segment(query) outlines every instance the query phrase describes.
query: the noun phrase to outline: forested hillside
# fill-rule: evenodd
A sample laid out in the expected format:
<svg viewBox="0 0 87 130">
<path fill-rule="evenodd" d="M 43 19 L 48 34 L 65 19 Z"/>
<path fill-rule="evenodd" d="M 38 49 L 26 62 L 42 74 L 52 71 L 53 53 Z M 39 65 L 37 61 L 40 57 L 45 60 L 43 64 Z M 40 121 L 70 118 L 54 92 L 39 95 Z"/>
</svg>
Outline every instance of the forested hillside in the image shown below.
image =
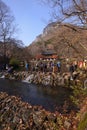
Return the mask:
<svg viewBox="0 0 87 130">
<path fill-rule="evenodd" d="M 59 56 L 72 58 L 73 57 L 77 57 L 75 58 L 79 57 L 83 58 L 87 56 L 87 30 L 84 29 L 84 30 L 79 27 L 71 25 L 72 24 L 63 24 L 61 25 L 56 22 L 55 22 L 48 24 L 44 29 L 42 34 L 38 36 L 37 37 L 28 48 L 29 52 L 30 53 L 32 53 L 30 54 L 34 56 L 39 53 L 40 53 L 44 50 L 49 49 L 54 49 L 57 53 Z"/>
</svg>

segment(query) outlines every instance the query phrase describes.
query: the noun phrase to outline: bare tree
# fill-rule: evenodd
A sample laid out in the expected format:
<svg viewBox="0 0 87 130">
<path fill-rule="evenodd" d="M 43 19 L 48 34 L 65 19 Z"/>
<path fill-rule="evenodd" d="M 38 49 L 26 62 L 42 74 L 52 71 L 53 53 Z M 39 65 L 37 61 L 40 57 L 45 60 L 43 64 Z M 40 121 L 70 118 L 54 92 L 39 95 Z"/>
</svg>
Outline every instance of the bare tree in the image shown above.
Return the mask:
<svg viewBox="0 0 87 130">
<path fill-rule="evenodd" d="M 87 30 L 87 0 L 39 0 L 43 3 L 49 5 L 52 10 L 51 9 L 52 19 L 54 21 L 58 21 L 56 22 L 60 24 L 59 25 L 61 24 L 72 29 L 73 30 L 78 32 L 81 30 L 79 29 L 86 30 Z M 65 40 L 63 41 L 67 41 L 64 43 L 67 43 L 68 47 L 74 49 L 76 53 L 77 52 L 82 58 L 81 52 L 79 52 L 78 47 L 77 49 L 75 45 L 77 45 L 72 43 L 75 43 L 75 40 L 71 41 L 71 39 L 69 40 L 64 37 L 63 36 L 62 34 L 63 39 Z M 87 51 L 87 47 L 80 42 L 80 44 L 77 40 L 77 43 L 85 50 L 83 51 Z M 77 39 L 79 40 L 78 37 Z M 80 36 L 80 33 L 79 34 Z"/>
<path fill-rule="evenodd" d="M 5 59 L 6 57 L 6 44 L 8 41 L 9 38 L 10 40 L 16 30 L 16 26 L 14 24 L 14 18 L 12 14 L 11 13 L 10 9 L 5 3 L 0 0 L 0 42 L 3 43 L 3 54 Z"/>
<path fill-rule="evenodd" d="M 44 2 L 46 4 L 50 5 L 50 6 L 52 9 L 52 17 L 60 23 L 62 22 L 66 23 L 64 22 L 72 23 L 76 25 L 79 25 L 85 28 L 87 28 L 87 0 L 42 0 L 42 2 Z"/>
</svg>

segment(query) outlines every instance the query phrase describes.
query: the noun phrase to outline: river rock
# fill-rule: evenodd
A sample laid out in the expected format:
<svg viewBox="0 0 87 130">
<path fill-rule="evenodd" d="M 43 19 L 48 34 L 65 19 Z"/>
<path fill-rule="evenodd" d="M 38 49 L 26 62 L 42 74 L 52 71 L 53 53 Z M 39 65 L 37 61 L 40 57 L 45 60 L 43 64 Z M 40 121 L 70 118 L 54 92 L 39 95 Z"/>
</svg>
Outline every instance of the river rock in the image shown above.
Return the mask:
<svg viewBox="0 0 87 130">
<path fill-rule="evenodd" d="M 34 112 L 33 115 L 33 120 L 36 126 L 38 126 L 42 125 L 46 117 L 45 113 L 42 111 L 36 111 L 38 112 Z"/>
<path fill-rule="evenodd" d="M 71 123 L 69 121 L 65 120 L 64 125 L 64 127 L 68 130 L 70 129 Z"/>
<path fill-rule="evenodd" d="M 0 93 L 0 130 L 74 130 L 74 128 L 77 128 L 78 120 L 78 118 L 76 118 L 76 114 L 71 115 L 69 114 L 63 115 L 57 112 L 56 113 L 52 113 L 47 111 L 41 107 L 37 106 L 32 106 L 29 104 L 21 101 L 21 99 L 17 97 L 13 96 L 9 96 L 8 94 L 4 93 Z M 72 126 L 71 124 L 72 122 Z"/>
</svg>

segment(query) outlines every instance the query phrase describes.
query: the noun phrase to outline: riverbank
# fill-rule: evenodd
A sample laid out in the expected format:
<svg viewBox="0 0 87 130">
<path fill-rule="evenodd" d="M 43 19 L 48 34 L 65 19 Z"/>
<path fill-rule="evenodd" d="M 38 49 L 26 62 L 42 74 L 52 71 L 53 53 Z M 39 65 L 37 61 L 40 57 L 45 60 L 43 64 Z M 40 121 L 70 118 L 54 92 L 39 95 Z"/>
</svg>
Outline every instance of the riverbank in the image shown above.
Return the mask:
<svg viewBox="0 0 87 130">
<path fill-rule="evenodd" d="M 2 93 L 1 91 L 0 96 L 0 130 L 49 130 L 77 130 L 78 124 L 81 118 L 81 117 L 80 113 L 76 113 L 75 111 L 70 112 L 72 113 L 66 114 L 62 114 L 57 111 L 54 113 L 50 113 L 52 112 L 47 111 L 41 107 L 39 106 L 31 106 L 30 104 L 23 102 L 22 102 L 20 98 L 14 96 L 10 96 L 6 93 Z M 82 113 L 82 108 L 81 111 Z"/>
<path fill-rule="evenodd" d="M 5 71 L 3 75 L 2 73 L 2 78 L 4 75 L 4 78 L 18 80 L 22 80 L 20 81 L 31 83 L 37 84 L 41 85 L 40 84 L 44 86 L 53 86 L 51 87 L 58 86 L 62 86 L 69 87 L 73 85 L 77 85 L 78 87 L 79 83 L 83 88 L 84 86 L 84 81 L 86 80 L 87 76 L 87 70 L 81 70 L 77 71 L 74 71 L 72 74 L 69 72 L 58 73 L 57 71 L 57 73 L 49 72 L 33 71 L 34 72 L 28 71 L 15 71 L 11 74 L 10 74 L 6 72 Z"/>
<path fill-rule="evenodd" d="M 78 125 L 79 123 L 82 119 L 84 115 L 87 111 L 87 97 L 80 106 L 81 108 L 79 109 L 81 110 L 76 113 L 75 111 L 71 111 L 71 113 L 67 114 L 62 114 L 57 111 L 54 113 L 50 113 L 52 112 L 47 111 L 41 107 L 39 106 L 31 106 L 30 104 L 23 102 L 22 102 L 20 98 L 14 96 L 10 96 L 6 93 L 1 92 L 0 95 L 0 130 L 76 130 L 78 129 Z"/>
</svg>

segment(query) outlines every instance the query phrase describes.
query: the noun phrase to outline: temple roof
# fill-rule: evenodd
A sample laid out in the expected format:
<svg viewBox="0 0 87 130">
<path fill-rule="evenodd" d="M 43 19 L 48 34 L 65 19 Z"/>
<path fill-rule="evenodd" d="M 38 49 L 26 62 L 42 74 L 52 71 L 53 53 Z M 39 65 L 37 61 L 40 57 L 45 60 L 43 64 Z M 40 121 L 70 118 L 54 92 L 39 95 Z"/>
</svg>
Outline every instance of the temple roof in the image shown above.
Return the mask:
<svg viewBox="0 0 87 130">
<path fill-rule="evenodd" d="M 48 49 L 44 51 L 40 54 L 45 55 L 51 55 L 58 54 L 53 50 Z"/>
</svg>

